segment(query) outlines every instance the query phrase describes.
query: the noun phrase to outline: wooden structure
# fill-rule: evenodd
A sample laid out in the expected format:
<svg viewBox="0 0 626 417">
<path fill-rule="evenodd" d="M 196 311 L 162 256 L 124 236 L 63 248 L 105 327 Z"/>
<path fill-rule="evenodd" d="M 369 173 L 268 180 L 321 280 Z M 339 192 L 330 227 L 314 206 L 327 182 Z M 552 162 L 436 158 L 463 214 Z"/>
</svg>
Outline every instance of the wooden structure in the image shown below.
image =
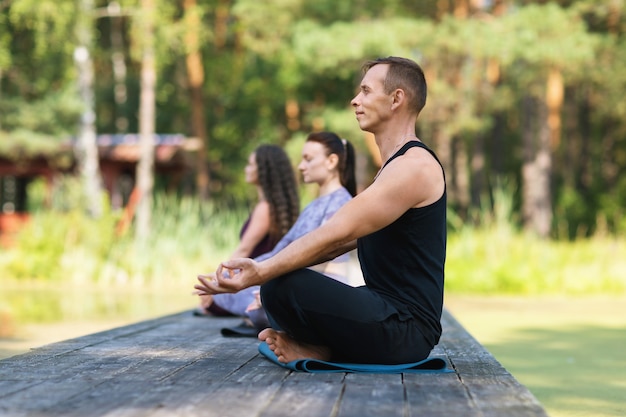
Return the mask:
<svg viewBox="0 0 626 417">
<path fill-rule="evenodd" d="M 10 155 L 0 155 L 0 245 L 9 245 L 13 234 L 28 220 L 28 184 L 36 178 L 45 178 L 49 196 L 55 176 L 75 172 L 76 162 L 72 144 L 68 141 L 49 148 L 45 153 L 21 152 L 19 145 L 10 151 Z M 98 147 L 100 170 L 104 187 L 110 197 L 112 208 L 123 208 L 129 201 L 135 182 L 135 170 L 140 156 L 139 145 L 139 134 L 117 134 L 115 135 L 98 135 L 96 139 Z M 197 139 L 188 138 L 180 134 L 156 134 L 155 139 L 155 175 L 167 178 L 167 183 L 172 187 L 176 187 L 185 175 L 194 171 L 197 165 L 197 151 L 200 145 Z"/>
<path fill-rule="evenodd" d="M 112 205 L 115 208 L 125 207 L 128 202 L 135 183 L 135 170 L 140 157 L 139 134 L 115 134 L 113 135 L 98 135 L 97 140 L 100 170 L 102 175 L 103 184 L 110 197 Z M 167 178 L 167 182 L 170 187 L 176 187 L 186 174 L 193 172 L 197 166 L 196 157 L 196 152 L 200 147 L 199 140 L 192 138 L 188 138 L 180 134 L 156 134 L 154 138 L 155 142 L 155 175 Z"/>
<path fill-rule="evenodd" d="M 13 234 L 19 230 L 28 220 L 28 203 L 27 188 L 29 183 L 37 178 L 43 178 L 47 185 L 47 189 L 51 190 L 52 185 L 55 175 L 71 171 L 74 165 L 71 146 L 67 144 L 60 144 L 57 149 L 43 153 L 25 153 L 17 146 L 11 155 L 0 154 L 0 246 L 5 246 L 10 244 Z M 50 195 L 45 197 L 49 199 Z"/>
<path fill-rule="evenodd" d="M 447 359 L 454 372 L 421 374 L 311 374 L 292 372 L 274 364 L 258 353 L 256 339 L 225 338 L 220 335 L 220 327 L 238 325 L 238 318 L 199 318 L 185 312 L 41 347 L 25 354 L 0 361 L 0 415 L 5 417 L 20 416 L 213 416 L 226 417 L 269 416 L 328 417 L 409 416 L 513 417 L 548 416 L 535 397 L 508 372 L 448 313 L 444 311 L 442 340 L 432 354 Z"/>
</svg>

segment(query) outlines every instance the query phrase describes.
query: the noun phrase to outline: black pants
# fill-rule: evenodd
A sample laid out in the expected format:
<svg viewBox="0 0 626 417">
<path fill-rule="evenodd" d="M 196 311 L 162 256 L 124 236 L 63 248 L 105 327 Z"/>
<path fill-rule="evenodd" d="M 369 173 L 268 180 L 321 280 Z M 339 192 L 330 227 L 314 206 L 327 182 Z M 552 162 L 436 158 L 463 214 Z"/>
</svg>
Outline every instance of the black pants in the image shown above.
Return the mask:
<svg viewBox="0 0 626 417">
<path fill-rule="evenodd" d="M 389 303 L 377 293 L 364 286 L 355 288 L 308 269 L 301 269 L 277 278 L 261 286 L 262 302 L 273 328 L 284 331 L 295 340 L 310 344 L 327 346 L 331 350 L 334 361 L 358 363 L 398 364 L 418 361 L 427 358 L 433 347 L 423 335 L 416 319 L 400 320 L 397 314 L 388 314 L 390 307 Z"/>
</svg>

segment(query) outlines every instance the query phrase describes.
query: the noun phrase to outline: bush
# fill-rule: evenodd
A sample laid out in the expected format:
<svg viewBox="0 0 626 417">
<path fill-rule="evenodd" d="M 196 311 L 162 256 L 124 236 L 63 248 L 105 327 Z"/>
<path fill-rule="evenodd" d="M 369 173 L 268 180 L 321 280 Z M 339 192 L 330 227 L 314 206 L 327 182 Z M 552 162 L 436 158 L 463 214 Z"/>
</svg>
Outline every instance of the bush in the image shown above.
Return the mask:
<svg viewBox="0 0 626 417">
<path fill-rule="evenodd" d="M 124 235 L 116 234 L 116 226 L 121 214 L 107 209 L 101 217 L 96 219 L 89 217 L 82 209 L 74 208 L 67 211 L 57 209 L 39 210 L 33 214 L 29 223 L 16 237 L 15 244 L 0 257 L 0 267 L 5 273 L 5 278 L 20 280 L 60 281 L 78 284 L 128 284 L 140 285 L 163 283 L 184 277 L 188 285 L 189 278 L 201 273 L 215 270 L 218 262 L 224 260 L 237 245 L 239 228 L 245 219 L 246 212 L 242 210 L 220 210 L 210 204 L 201 204 L 197 199 L 158 195 L 154 198 L 153 222 L 149 241 L 143 243 L 133 238 L 132 229 Z"/>
<path fill-rule="evenodd" d="M 33 215 L 30 224 L 18 235 L 15 247 L 0 253 L 0 268 L 3 272 L 3 280 L 40 281 L 77 285 L 128 286 L 139 288 L 146 286 L 189 287 L 198 273 L 215 271 L 218 263 L 228 257 L 237 244 L 239 229 L 248 213 L 246 209 L 221 209 L 214 204 L 202 203 L 196 199 L 158 194 L 154 198 L 151 238 L 143 243 L 133 238 L 132 229 L 121 237 L 115 231 L 120 214 L 107 209 L 102 217 L 93 220 L 80 209 L 36 211 Z M 516 229 L 508 213 L 510 209 L 505 193 L 497 193 L 491 211 L 481 214 L 479 226 L 466 225 L 451 213 L 446 270 L 446 290 L 459 293 L 529 294 L 568 293 L 573 294 L 625 292 L 626 288 L 626 244 L 625 240 L 598 234 L 591 238 L 558 241 L 544 240 Z"/>
</svg>

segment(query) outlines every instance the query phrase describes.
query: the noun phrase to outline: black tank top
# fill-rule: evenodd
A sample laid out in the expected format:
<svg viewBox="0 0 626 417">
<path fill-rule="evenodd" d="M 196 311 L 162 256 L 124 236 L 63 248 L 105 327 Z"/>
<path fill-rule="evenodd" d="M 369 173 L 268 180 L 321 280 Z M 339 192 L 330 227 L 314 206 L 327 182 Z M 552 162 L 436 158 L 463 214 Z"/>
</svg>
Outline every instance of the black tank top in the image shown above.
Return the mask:
<svg viewBox="0 0 626 417">
<path fill-rule="evenodd" d="M 441 326 L 440 321 L 443 303 L 444 267 L 445 262 L 447 233 L 446 226 L 446 188 L 439 200 L 427 206 L 408 210 L 394 222 L 378 231 L 358 239 L 358 256 L 365 281 L 368 287 L 379 294 L 388 301 L 388 311 L 384 312 L 385 317 L 397 314 L 401 320 L 415 318 L 422 327 L 422 331 L 426 337 L 437 343 L 441 334 Z M 381 170 L 394 159 L 402 155 L 411 147 L 420 147 L 430 152 L 437 161 L 441 165 L 434 152 L 421 142 L 413 141 L 407 143 L 387 161 Z M 421 184 L 415 183 L 416 188 Z"/>
</svg>

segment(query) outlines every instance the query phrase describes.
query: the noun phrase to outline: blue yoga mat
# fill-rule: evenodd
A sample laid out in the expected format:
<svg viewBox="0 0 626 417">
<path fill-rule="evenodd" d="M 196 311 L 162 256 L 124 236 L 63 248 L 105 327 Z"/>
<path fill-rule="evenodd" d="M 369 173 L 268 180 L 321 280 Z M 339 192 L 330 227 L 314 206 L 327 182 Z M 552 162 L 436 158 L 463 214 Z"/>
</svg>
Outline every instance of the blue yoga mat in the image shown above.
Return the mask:
<svg viewBox="0 0 626 417">
<path fill-rule="evenodd" d="M 435 357 L 430 357 L 424 360 L 417 362 L 405 364 L 383 365 L 385 364 L 361 364 L 329 362 L 315 359 L 301 359 L 286 363 L 279 362 L 276 356 L 265 342 L 261 342 L 258 348 L 259 352 L 276 364 L 282 367 L 295 371 L 314 373 L 420 373 L 437 373 L 454 372 L 448 368 L 446 359 Z"/>
</svg>

